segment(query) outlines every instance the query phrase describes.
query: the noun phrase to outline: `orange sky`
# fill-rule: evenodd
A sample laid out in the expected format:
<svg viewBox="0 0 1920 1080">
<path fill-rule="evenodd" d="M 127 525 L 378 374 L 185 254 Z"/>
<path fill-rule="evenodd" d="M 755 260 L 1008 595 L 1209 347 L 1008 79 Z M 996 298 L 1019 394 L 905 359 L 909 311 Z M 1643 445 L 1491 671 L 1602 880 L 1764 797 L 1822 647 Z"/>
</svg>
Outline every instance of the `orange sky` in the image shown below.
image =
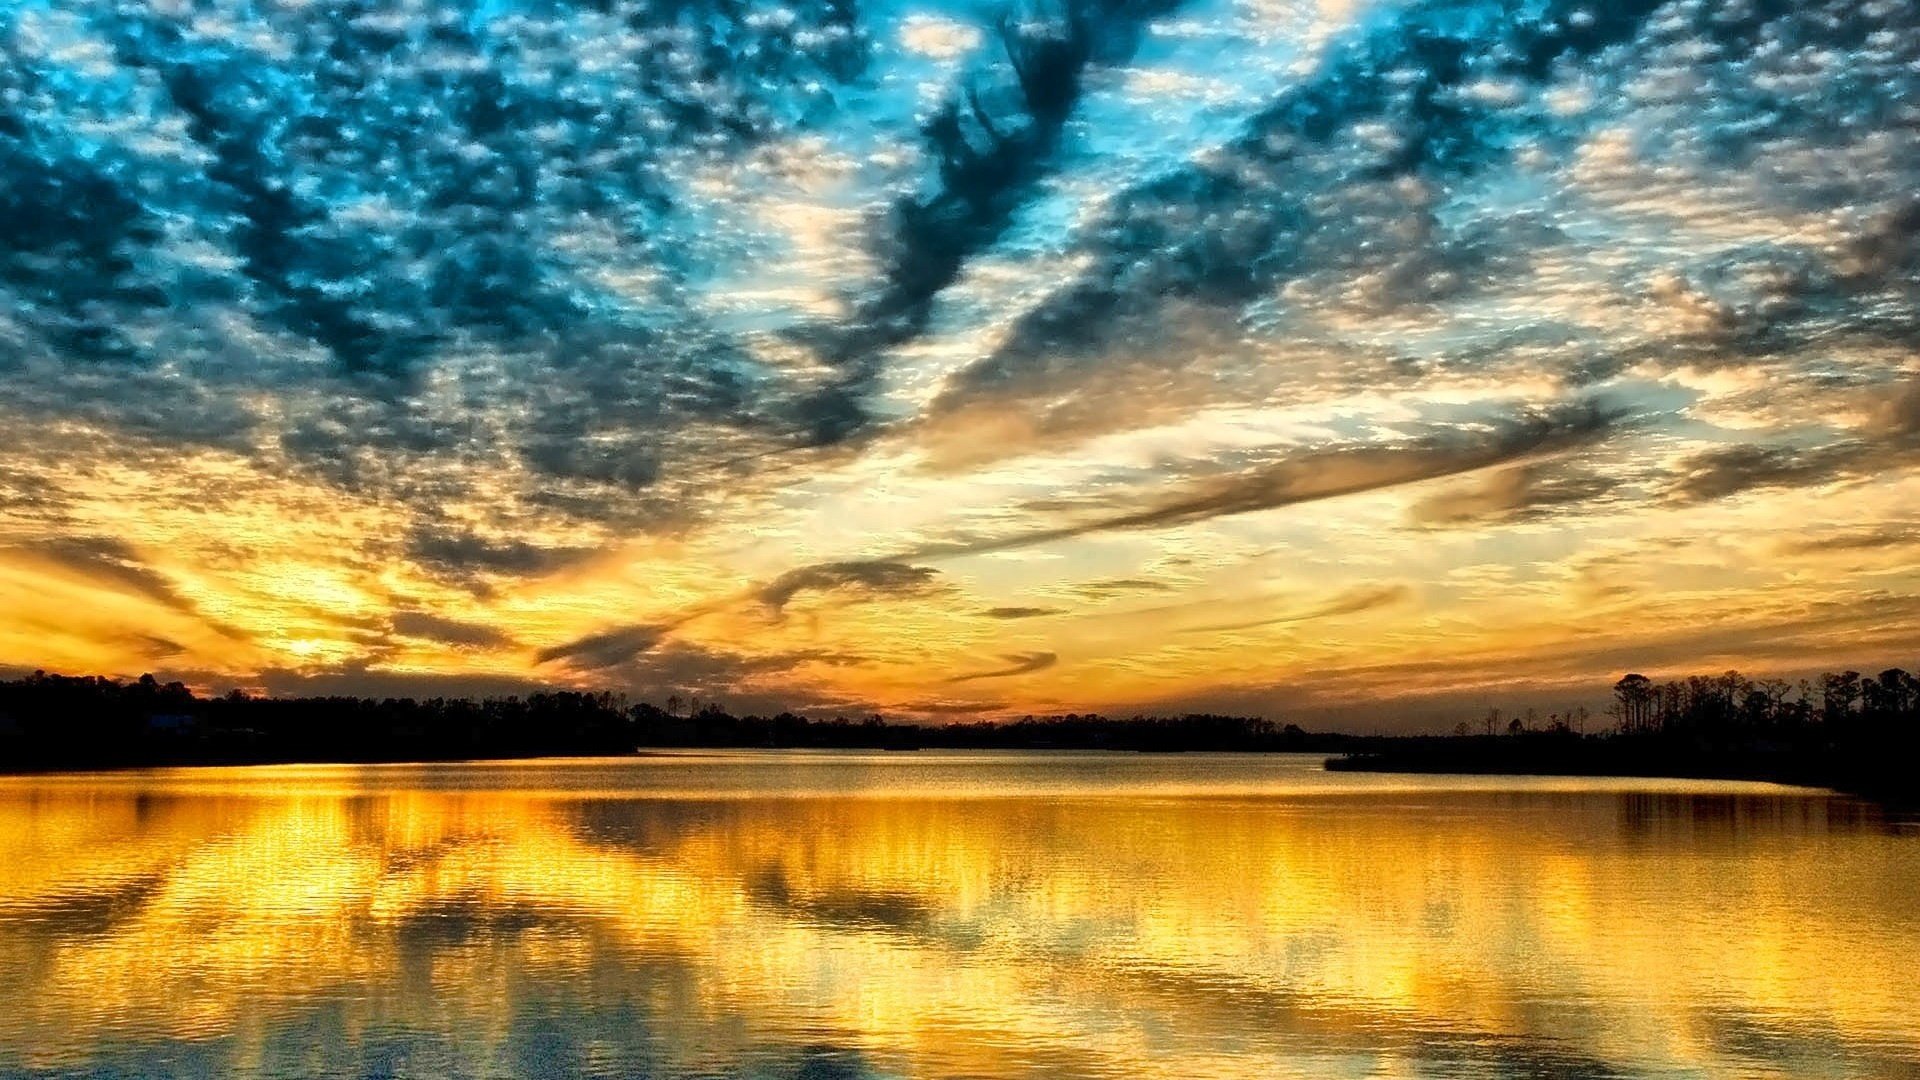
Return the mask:
<svg viewBox="0 0 1920 1080">
<path fill-rule="evenodd" d="M 1198 456 L 1243 436 L 1223 420 L 1208 447 L 1193 430 L 1156 428 L 951 471 L 930 465 L 925 448 L 904 444 L 799 469 L 784 483 L 742 488 L 711 519 L 667 537 L 523 531 L 520 541 L 580 552 L 547 572 L 448 580 L 395 553 L 405 513 L 278 476 L 239 455 L 108 456 L 60 478 L 70 514 L 64 534 L 16 535 L 0 555 L 0 656 L 17 666 L 132 676 L 150 669 L 212 687 L 494 690 L 514 681 L 628 688 L 646 694 L 942 716 L 1036 710 L 1221 707 L 1384 724 L 1409 703 L 1439 697 L 1462 709 L 1588 696 L 1624 669 L 1780 671 L 1897 661 L 1914 643 L 1915 534 L 1905 508 L 1920 504 L 1920 478 L 1911 469 L 1689 505 L 1616 495 L 1545 520 L 1484 521 L 1472 515 L 1575 451 L 1558 450 L 1449 475 L 1194 521 L 1046 536 L 1093 514 L 1019 508 L 1116 460 L 1150 458 L 1153 446 L 1187 438 Z M 1681 452 L 1642 436 L 1603 451 L 1638 471 Z M 943 550 L 928 539 L 959 534 L 1012 539 L 979 552 Z M 1249 411 L 1231 425 L 1285 422 Z"/>
</svg>

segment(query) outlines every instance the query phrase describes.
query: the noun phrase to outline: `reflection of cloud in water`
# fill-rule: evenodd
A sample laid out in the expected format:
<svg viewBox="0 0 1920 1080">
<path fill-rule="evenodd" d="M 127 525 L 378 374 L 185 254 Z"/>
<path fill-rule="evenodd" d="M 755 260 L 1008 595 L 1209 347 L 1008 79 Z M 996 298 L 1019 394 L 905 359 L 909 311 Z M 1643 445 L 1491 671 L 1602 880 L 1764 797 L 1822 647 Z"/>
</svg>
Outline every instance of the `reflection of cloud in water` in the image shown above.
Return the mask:
<svg viewBox="0 0 1920 1080">
<path fill-rule="evenodd" d="M 685 799 L 405 788 L 384 777 L 352 794 L 169 794 L 170 778 L 7 782 L 0 795 L 0 995 L 15 1004 L 0 1021 L 0 1070 L 11 1072 L 614 1075 L 1304 1075 L 1617 1076 L 1684 1070 L 1895 1075 L 1920 1067 L 1920 1041 L 1897 990 L 1920 943 L 1920 850 L 1858 803 L 1737 788 L 1627 796 L 1599 785 L 1501 793 L 1387 788 L 1372 796 L 1109 799 L 882 797 L 888 779 L 913 769 L 867 763 L 866 798 Z M 1107 771 L 1230 768 L 1110 758 Z M 685 787 L 726 763 L 688 761 Z"/>
</svg>

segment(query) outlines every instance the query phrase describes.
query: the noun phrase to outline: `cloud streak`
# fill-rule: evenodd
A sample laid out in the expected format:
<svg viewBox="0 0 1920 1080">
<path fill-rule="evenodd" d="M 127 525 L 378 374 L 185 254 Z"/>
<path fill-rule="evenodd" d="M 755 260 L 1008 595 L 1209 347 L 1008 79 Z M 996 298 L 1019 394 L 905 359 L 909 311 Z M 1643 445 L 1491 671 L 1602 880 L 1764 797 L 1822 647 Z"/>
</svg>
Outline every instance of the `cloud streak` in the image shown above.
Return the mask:
<svg viewBox="0 0 1920 1080">
<path fill-rule="evenodd" d="M 786 572 L 757 590 L 754 597 L 773 615 L 780 615 L 795 598 L 806 593 L 848 593 L 888 597 L 907 597 L 925 594 L 935 588 L 938 571 L 901 562 L 877 560 L 816 564 Z"/>
<path fill-rule="evenodd" d="M 1058 655 L 1052 652 L 1027 652 L 1023 653 L 1006 654 L 1002 658 L 1007 665 L 994 669 L 964 673 L 948 677 L 945 681 L 951 685 L 993 679 L 1008 678 L 1042 671 L 1055 666 L 1058 662 Z"/>
<path fill-rule="evenodd" d="M 913 558 L 938 558 L 1013 550 L 1103 533 L 1167 529 L 1380 490 L 1467 473 L 1528 458 L 1562 453 L 1605 437 L 1619 418 L 1607 409 L 1590 405 L 1524 415 L 1497 423 L 1486 430 L 1435 435 L 1405 444 L 1286 453 L 1235 471 L 1205 476 L 1177 485 L 1173 491 L 1146 498 L 1142 507 L 1100 512 L 1107 500 L 1089 500 L 1084 520 L 1007 536 L 928 545 L 913 552 Z"/>
<path fill-rule="evenodd" d="M 149 567 L 129 544 L 112 538 L 95 536 L 75 536 L 58 538 L 22 546 L 17 550 L 114 589 L 141 597 L 182 613 L 195 614 L 194 604 L 178 591 L 170 579 Z"/>
<path fill-rule="evenodd" d="M 539 663 L 546 664 L 562 661 L 572 668 L 584 671 L 597 671 L 621 666 L 656 648 L 674 628 L 674 624 L 633 624 L 600 631 L 560 644 L 539 650 L 536 655 Z"/>
<path fill-rule="evenodd" d="M 427 612 L 409 611 L 396 613 L 392 618 L 392 626 L 395 633 L 406 636 L 426 639 L 456 646 L 468 646 L 480 648 L 497 648 L 512 645 L 512 639 L 508 634 L 492 626 L 447 618 Z"/>
<path fill-rule="evenodd" d="M 1090 67 L 1123 63 L 1133 54 L 1149 20 L 1176 11 L 1182 0 L 1045 0 L 999 16 L 993 34 L 1002 55 L 974 70 L 921 126 L 920 135 L 935 171 L 928 190 L 894 200 L 880 252 L 880 286 L 858 304 L 855 323 L 827 337 L 824 356 L 841 374 L 831 385 L 804 403 L 816 442 L 831 443 L 848 437 L 874 420 L 861 403 L 881 373 L 881 350 L 908 342 L 926 331 L 934 298 L 953 284 L 972 259 L 1002 236 L 1037 184 L 1052 171 L 1064 128 L 1081 100 Z"/>
<path fill-rule="evenodd" d="M 1183 629 L 1183 633 L 1218 633 L 1301 623 L 1362 613 L 1403 603 L 1412 597 L 1414 591 L 1402 583 L 1358 588 L 1302 610 L 1254 620 L 1199 626 Z"/>
</svg>

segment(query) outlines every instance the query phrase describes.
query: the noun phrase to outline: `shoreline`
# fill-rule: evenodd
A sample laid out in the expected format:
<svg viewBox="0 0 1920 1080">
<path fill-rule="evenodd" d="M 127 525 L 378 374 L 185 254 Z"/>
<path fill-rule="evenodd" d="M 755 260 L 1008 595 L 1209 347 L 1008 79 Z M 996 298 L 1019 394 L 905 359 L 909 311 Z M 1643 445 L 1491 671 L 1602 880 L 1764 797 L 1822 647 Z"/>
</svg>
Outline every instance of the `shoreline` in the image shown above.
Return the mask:
<svg viewBox="0 0 1920 1080">
<path fill-rule="evenodd" d="M 1373 773 L 1646 778 L 1752 781 L 1819 789 L 1900 808 L 1920 807 L 1920 777 L 1901 773 L 1895 760 L 1822 748 L 1787 746 L 1709 748 L 1697 745 L 1648 745 L 1645 740 L 1587 739 L 1547 746 L 1527 745 L 1528 740 L 1495 735 L 1407 740 L 1400 745 L 1356 750 L 1326 759 L 1327 771 Z"/>
</svg>

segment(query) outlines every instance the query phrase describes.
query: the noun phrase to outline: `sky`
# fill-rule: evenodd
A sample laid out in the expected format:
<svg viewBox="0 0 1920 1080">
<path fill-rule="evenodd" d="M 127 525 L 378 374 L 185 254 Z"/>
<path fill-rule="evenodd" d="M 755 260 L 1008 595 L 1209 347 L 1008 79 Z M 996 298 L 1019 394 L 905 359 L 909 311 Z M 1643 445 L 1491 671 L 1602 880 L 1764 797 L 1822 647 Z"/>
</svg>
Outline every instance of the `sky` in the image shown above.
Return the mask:
<svg viewBox="0 0 1920 1080">
<path fill-rule="evenodd" d="M 1049 0 L 974 4 L 852 0 L 19 0 L 0 8 L 0 669 L 175 677 L 211 690 L 439 694 L 579 685 L 764 708 L 961 720 L 1031 712 L 1224 710 L 1368 729 L 1427 728 L 1496 705 L 1600 703 L 1618 675 L 1920 665 L 1920 3 L 1760 0 Z"/>
</svg>

